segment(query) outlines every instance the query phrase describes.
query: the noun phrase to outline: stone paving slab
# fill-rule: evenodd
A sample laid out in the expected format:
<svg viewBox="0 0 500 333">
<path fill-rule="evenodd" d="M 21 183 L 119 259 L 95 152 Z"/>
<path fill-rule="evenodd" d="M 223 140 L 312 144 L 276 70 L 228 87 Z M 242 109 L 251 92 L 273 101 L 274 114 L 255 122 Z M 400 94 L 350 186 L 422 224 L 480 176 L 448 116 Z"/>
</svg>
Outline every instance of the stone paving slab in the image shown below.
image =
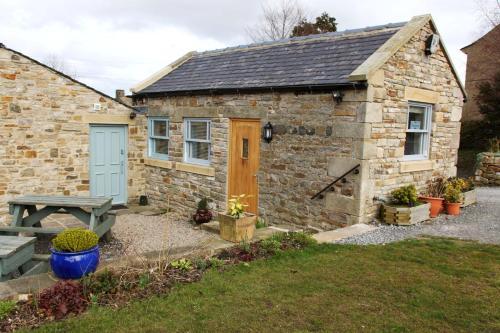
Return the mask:
<svg viewBox="0 0 500 333">
<path fill-rule="evenodd" d="M 372 231 L 378 228 L 378 227 L 370 225 L 364 224 L 354 224 L 354 225 L 330 231 L 322 232 L 313 235 L 312 237 L 318 241 L 318 243 L 330 243 L 346 238 L 354 236 L 363 234 L 367 232 Z"/>
</svg>

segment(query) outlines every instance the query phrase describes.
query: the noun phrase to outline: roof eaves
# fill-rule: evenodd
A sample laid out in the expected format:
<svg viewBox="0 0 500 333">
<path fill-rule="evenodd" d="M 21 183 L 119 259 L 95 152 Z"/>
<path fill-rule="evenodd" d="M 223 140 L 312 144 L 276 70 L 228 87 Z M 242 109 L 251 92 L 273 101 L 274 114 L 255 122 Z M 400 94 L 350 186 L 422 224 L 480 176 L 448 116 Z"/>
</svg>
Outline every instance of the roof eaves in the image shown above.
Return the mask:
<svg viewBox="0 0 500 333">
<path fill-rule="evenodd" d="M 8 48 L 4 44 L 0 43 L 0 48 L 7 50 L 23 57 L 61 76 L 72 81 L 73 82 L 78 84 L 97 93 L 118 103 L 132 110 L 136 111 L 135 108 L 121 101 L 102 92 L 82 82 L 75 79 L 70 76 L 55 69 L 41 62 L 22 53 L 18 51 Z"/>
<path fill-rule="evenodd" d="M 192 89 L 169 91 L 139 92 L 136 96 L 140 95 L 147 96 L 164 96 L 162 95 L 174 96 L 202 94 L 231 93 L 253 92 L 268 91 L 284 91 L 282 90 L 291 91 L 314 91 L 323 89 L 344 88 L 366 88 L 366 84 L 357 82 L 349 82 L 347 83 L 336 83 L 314 84 L 295 85 L 271 86 L 258 86 L 250 87 L 228 88 L 214 88 Z"/>
<path fill-rule="evenodd" d="M 140 82 L 130 89 L 133 94 L 138 93 L 142 90 L 153 84 L 174 70 L 193 57 L 198 52 L 192 51 L 187 53 L 183 56 L 173 62 L 147 78 Z"/>
</svg>

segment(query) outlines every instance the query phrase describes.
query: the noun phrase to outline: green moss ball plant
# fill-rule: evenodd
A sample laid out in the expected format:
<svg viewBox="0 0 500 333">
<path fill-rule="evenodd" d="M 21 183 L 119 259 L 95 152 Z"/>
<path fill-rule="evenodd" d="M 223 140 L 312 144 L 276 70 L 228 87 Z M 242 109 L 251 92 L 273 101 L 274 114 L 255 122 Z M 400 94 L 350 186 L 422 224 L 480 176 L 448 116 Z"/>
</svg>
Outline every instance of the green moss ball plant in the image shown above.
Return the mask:
<svg viewBox="0 0 500 333">
<path fill-rule="evenodd" d="M 86 229 L 80 228 L 75 228 L 71 229 L 67 229 L 62 232 L 55 237 L 52 241 L 52 245 L 55 250 L 62 252 L 79 252 L 83 251 L 88 250 L 94 247 L 98 244 L 98 237 L 96 233 L 92 231 Z"/>
</svg>

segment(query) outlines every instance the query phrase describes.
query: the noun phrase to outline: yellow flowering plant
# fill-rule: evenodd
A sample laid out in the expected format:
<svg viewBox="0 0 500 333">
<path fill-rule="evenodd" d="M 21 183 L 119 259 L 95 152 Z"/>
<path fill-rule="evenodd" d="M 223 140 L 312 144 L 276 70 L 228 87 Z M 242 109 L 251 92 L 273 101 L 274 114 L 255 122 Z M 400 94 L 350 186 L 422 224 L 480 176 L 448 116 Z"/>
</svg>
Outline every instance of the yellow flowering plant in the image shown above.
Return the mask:
<svg viewBox="0 0 500 333">
<path fill-rule="evenodd" d="M 229 205 L 228 214 L 233 217 L 238 219 L 244 216 L 244 211 L 245 209 L 248 205 L 241 202 L 245 197 L 248 197 L 244 194 L 242 194 L 238 196 L 232 196 L 232 199 L 229 200 Z"/>
</svg>

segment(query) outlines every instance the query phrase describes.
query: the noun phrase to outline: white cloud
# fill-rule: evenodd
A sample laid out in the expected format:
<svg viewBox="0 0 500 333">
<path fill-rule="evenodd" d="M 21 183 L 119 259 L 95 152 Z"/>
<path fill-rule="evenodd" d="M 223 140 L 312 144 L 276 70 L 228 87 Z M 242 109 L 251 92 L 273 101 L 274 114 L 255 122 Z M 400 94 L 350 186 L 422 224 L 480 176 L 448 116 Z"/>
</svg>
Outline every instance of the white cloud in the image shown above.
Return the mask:
<svg viewBox="0 0 500 333">
<path fill-rule="evenodd" d="M 196 0 L 171 1 L 145 0 L 141 1 L 109 0 L 64 1 L 60 0 L 31 1 L 25 0 L 0 0 L 0 42 L 37 59 L 42 60 L 52 53 L 63 59 L 77 71 L 82 81 L 109 94 L 114 94 L 115 89 L 128 88 L 191 50 L 205 50 L 246 43 L 245 28 L 258 20 L 261 5 L 256 1 L 234 0 Z M 348 29 L 409 20 L 412 16 L 427 13 L 432 13 L 444 40 L 462 77 L 465 71 L 465 57 L 459 49 L 477 37 L 477 32 L 480 28 L 473 1 L 444 0 L 440 1 L 423 0 L 401 1 L 390 0 L 362 1 L 302 0 L 312 17 L 325 11 L 337 18 L 339 29 Z"/>
</svg>

